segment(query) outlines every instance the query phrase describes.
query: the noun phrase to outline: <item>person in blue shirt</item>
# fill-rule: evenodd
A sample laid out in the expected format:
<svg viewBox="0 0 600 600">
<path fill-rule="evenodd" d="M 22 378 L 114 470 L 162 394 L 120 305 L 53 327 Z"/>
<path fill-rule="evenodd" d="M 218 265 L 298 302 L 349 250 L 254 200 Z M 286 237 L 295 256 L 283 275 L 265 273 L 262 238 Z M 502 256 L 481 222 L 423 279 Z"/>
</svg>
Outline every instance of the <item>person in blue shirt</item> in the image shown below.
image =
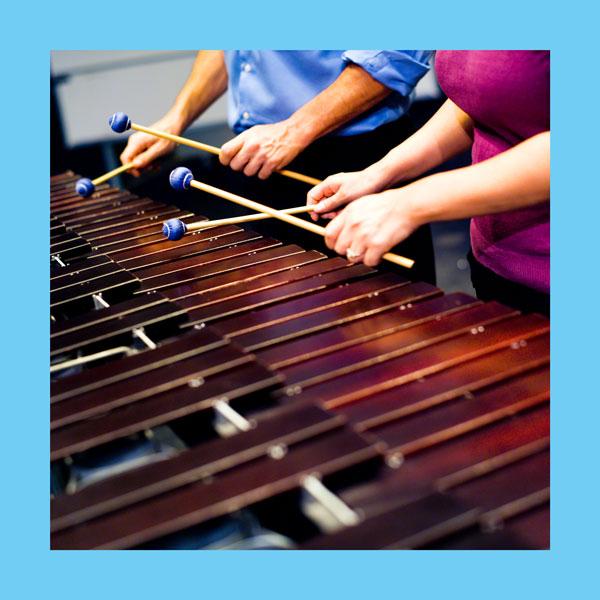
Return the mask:
<svg viewBox="0 0 600 600">
<path fill-rule="evenodd" d="M 236 136 L 222 146 L 219 159 L 222 164 L 250 176 L 266 179 L 275 171 L 288 167 L 322 178 L 336 172 L 362 169 L 384 155 L 414 131 L 407 113 L 415 85 L 428 70 L 431 51 L 370 50 L 306 51 L 241 51 L 199 51 L 191 73 L 170 110 L 151 127 L 180 135 L 218 98 L 227 92 L 229 124 Z M 123 163 L 134 161 L 133 175 L 137 175 L 159 157 L 172 151 L 175 144 L 143 133 L 131 135 L 120 158 Z M 425 227 L 400 249 L 418 261 L 418 277 L 430 281 L 434 279 L 432 246 L 429 230 Z"/>
</svg>

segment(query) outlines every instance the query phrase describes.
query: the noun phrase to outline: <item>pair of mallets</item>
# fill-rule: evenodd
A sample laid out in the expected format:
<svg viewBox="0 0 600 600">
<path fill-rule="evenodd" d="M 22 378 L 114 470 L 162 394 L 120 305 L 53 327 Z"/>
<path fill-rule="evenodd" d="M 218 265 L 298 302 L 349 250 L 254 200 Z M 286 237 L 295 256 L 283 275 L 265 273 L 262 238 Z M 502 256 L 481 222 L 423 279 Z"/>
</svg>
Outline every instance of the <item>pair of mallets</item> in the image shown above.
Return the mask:
<svg viewBox="0 0 600 600">
<path fill-rule="evenodd" d="M 184 190 L 192 187 L 217 196 L 255 211 L 258 214 L 210 221 L 202 221 L 185 225 L 180 219 L 171 219 L 163 224 L 163 234 L 170 240 L 179 240 L 188 232 L 219 226 L 260 220 L 273 217 L 321 236 L 325 236 L 325 228 L 298 218 L 292 215 L 310 211 L 313 207 L 307 206 L 278 210 L 195 180 L 191 171 L 184 167 L 179 167 L 170 174 L 170 185 L 177 190 Z M 218 155 L 220 152 L 219 148 L 179 136 L 146 127 L 133 123 L 125 113 L 120 112 L 112 115 L 109 119 L 109 126 L 118 134 L 132 129 Z M 92 181 L 88 179 L 79 180 L 75 186 L 80 195 L 88 196 L 94 191 L 95 186 L 131 168 L 133 163 L 128 163 Z M 279 170 L 278 174 L 313 185 L 319 184 L 321 180 L 288 170 Z M 414 264 L 414 260 L 391 253 L 385 253 L 383 259 L 406 268 L 411 268 Z"/>
<path fill-rule="evenodd" d="M 177 240 L 182 238 L 186 232 L 220 225 L 231 224 L 235 222 L 241 222 L 240 219 L 249 220 L 255 220 L 272 217 L 301 228 L 318 235 L 325 236 L 325 228 L 314 224 L 294 216 L 293 213 L 305 212 L 313 208 L 306 206 L 284 210 L 277 210 L 259 203 L 195 180 L 190 169 L 183 167 L 178 167 L 171 172 L 169 179 L 171 185 L 175 190 L 182 191 L 191 187 L 220 197 L 245 207 L 258 213 L 249 217 L 240 217 L 210 221 L 202 221 L 186 225 L 179 219 L 171 219 L 164 223 L 162 233 L 170 240 Z M 391 253 L 383 254 L 383 259 L 406 268 L 411 268 L 414 264 L 414 260 Z"/>
</svg>

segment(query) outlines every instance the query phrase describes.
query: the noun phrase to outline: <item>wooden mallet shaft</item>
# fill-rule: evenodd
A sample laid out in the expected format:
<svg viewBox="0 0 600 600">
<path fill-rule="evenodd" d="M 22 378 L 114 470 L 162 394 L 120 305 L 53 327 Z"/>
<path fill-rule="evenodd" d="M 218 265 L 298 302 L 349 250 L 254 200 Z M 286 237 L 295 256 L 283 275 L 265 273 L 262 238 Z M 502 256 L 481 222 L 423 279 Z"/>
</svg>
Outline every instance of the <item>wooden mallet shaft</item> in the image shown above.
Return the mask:
<svg viewBox="0 0 600 600">
<path fill-rule="evenodd" d="M 237 224 L 273 218 L 272 215 L 264 213 L 255 213 L 255 214 L 214 220 L 200 221 L 192 223 L 186 224 L 186 232 L 201 230 L 214 227 Z M 314 208 L 310 206 L 302 206 L 281 210 L 281 212 L 287 214 L 296 214 L 308 212 Z"/>
<path fill-rule="evenodd" d="M 134 166 L 134 162 L 129 162 L 118 167 L 92 180 L 92 183 L 96 186 L 103 183 L 120 174 L 129 170 Z"/>
<path fill-rule="evenodd" d="M 97 185 L 101 184 L 118 175 L 130 169 L 134 166 L 133 162 L 129 162 L 114 169 L 92 180 L 88 178 L 82 178 L 77 181 L 75 185 L 75 191 L 82 197 L 86 198 L 92 195 L 95 191 Z"/>
<path fill-rule="evenodd" d="M 301 228 L 318 235 L 325 237 L 325 228 L 278 210 L 215 187 L 193 179 L 189 183 L 190 186 L 200 190 L 214 195 L 235 203 L 257 212 L 264 213 L 287 223 Z M 387 261 L 406 268 L 412 268 L 414 264 L 414 260 L 391 253 L 385 253 L 382 258 Z"/>
<path fill-rule="evenodd" d="M 220 149 L 214 146 L 158 130 L 150 128 L 131 122 L 130 127 L 131 129 L 170 141 L 179 144 L 188 146 L 200 150 L 211 153 L 218 156 L 220 153 Z M 316 185 L 322 182 L 319 179 L 301 174 L 287 169 L 277 171 L 278 174 L 312 185 Z"/>
</svg>

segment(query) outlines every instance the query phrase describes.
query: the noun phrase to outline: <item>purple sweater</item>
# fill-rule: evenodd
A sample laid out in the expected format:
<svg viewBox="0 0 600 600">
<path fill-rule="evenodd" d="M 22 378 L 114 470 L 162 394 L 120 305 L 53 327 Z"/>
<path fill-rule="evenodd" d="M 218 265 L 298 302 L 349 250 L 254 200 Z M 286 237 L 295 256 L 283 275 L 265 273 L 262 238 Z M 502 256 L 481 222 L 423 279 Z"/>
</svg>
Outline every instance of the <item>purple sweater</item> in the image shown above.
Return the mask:
<svg viewBox="0 0 600 600">
<path fill-rule="evenodd" d="M 548 51 L 441 51 L 436 54 L 435 66 L 439 82 L 446 95 L 472 118 L 475 124 L 472 162 L 477 163 L 499 154 L 533 135 L 550 129 L 550 56 Z M 479 262 L 501 276 L 548 294 L 550 285 L 550 206 L 548 201 L 531 207 L 487 216 L 473 218 L 471 222 L 471 242 L 474 255 Z"/>
</svg>

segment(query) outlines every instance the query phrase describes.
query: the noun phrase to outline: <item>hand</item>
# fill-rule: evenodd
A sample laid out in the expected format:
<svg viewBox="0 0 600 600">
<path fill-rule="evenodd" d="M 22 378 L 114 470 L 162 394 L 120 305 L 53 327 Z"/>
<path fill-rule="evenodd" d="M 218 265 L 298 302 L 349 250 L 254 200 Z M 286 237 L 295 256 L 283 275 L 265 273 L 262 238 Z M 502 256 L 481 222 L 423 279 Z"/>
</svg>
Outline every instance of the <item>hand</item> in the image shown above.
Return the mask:
<svg viewBox="0 0 600 600">
<path fill-rule="evenodd" d="M 345 257 L 350 249 L 353 262 L 361 261 L 368 266 L 374 266 L 378 264 L 385 253 L 408 236 L 421 224 L 414 213 L 409 197 L 405 193 L 405 189 L 390 190 L 377 194 L 362 197 L 348 205 L 326 228 L 326 245 Z"/>
<path fill-rule="evenodd" d="M 253 126 L 222 146 L 220 156 L 220 162 L 236 171 L 241 171 L 248 176 L 253 176 L 257 174 L 260 179 L 266 179 L 275 171 L 282 169 L 294 159 L 310 142 L 305 133 L 289 121 L 289 119 L 278 123 Z"/>
<path fill-rule="evenodd" d="M 311 189 L 307 195 L 307 205 L 315 205 L 315 210 L 309 214 L 315 222 L 319 217 L 331 219 L 337 216 L 338 212 L 334 210 L 368 194 L 378 192 L 383 188 L 377 176 L 368 169 L 360 171 L 336 174 L 328 177 L 322 182 Z"/>
<path fill-rule="evenodd" d="M 129 137 L 128 142 L 120 157 L 122 164 L 134 161 L 134 168 L 128 172 L 137 177 L 140 175 L 141 170 L 146 169 L 156 159 L 173 151 L 177 147 L 175 143 L 141 132 L 137 132 Z M 179 119 L 167 115 L 154 123 L 151 128 L 167 132 L 176 135 L 180 135 L 185 128 Z"/>
</svg>

